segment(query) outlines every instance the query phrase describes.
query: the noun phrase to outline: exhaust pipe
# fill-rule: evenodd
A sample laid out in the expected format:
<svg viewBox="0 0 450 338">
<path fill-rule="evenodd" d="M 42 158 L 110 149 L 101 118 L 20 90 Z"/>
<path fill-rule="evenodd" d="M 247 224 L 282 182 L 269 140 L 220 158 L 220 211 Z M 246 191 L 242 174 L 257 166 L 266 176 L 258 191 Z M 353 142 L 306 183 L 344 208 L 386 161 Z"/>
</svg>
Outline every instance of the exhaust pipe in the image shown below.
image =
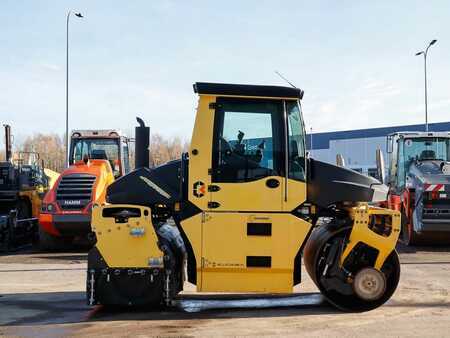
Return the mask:
<svg viewBox="0 0 450 338">
<path fill-rule="evenodd" d="M 336 157 L 336 165 L 341 167 L 345 167 L 345 160 L 342 154 L 337 154 Z"/>
<path fill-rule="evenodd" d="M 142 168 L 140 167 L 145 167 L 149 168 L 149 158 L 150 152 L 149 148 L 150 140 L 150 128 L 145 125 L 144 121 L 140 118 L 136 116 L 136 119 L 140 126 L 135 127 L 135 169 Z"/>
<path fill-rule="evenodd" d="M 12 152 L 11 133 L 11 129 L 10 125 L 4 124 L 5 132 L 5 157 L 7 162 L 10 162 L 12 158 Z"/>
<path fill-rule="evenodd" d="M 386 182 L 385 166 L 384 157 L 382 150 L 378 148 L 376 151 L 376 158 L 377 170 L 378 178 L 380 181 L 380 182 L 385 184 Z"/>
</svg>

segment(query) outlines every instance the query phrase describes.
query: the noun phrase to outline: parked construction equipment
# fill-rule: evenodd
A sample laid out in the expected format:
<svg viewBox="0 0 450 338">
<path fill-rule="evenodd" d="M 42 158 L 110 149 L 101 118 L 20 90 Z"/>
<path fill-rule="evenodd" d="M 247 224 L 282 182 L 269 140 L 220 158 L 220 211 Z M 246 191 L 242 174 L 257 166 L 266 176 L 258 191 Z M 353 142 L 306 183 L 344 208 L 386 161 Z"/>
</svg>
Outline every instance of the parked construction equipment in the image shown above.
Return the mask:
<svg viewBox="0 0 450 338">
<path fill-rule="evenodd" d="M 39 154 L 34 152 L 19 152 L 13 156 L 12 145 L 11 127 L 8 125 L 4 125 L 5 135 L 5 161 L 0 163 L 0 251 L 8 251 L 23 245 L 29 244 L 37 241 L 37 235 L 38 231 L 37 220 L 43 196 L 56 180 L 58 174 L 48 169 L 44 169 L 44 165 L 39 159 Z"/>
<path fill-rule="evenodd" d="M 303 256 L 306 270 L 328 301 L 343 310 L 364 311 L 378 307 L 390 298 L 397 286 L 400 274 L 400 266 L 395 247 L 400 231 L 400 215 L 398 211 L 373 207 L 367 203 L 386 200 L 388 188 L 376 180 L 344 168 L 307 158 L 305 151 L 305 132 L 300 102 L 304 92 L 296 88 L 272 86 L 196 83 L 193 90 L 200 96 L 189 152 L 180 159 L 152 169 L 142 166 L 112 183 L 107 190 L 106 203 L 95 203 L 92 210 L 92 229 L 98 238 L 95 247 L 89 252 L 87 275 L 87 300 L 89 304 L 158 306 L 172 304 L 187 278 L 200 292 L 289 293 L 301 282 L 301 261 Z M 148 157 L 148 148 L 142 147 L 149 141 L 136 136 L 136 152 Z"/>
<path fill-rule="evenodd" d="M 128 147 L 129 139 L 122 135 L 116 130 L 74 130 L 71 135 L 69 158 L 70 167 L 64 170 L 53 188 L 45 195 L 39 218 L 39 231 L 40 245 L 43 250 L 58 250 L 66 248 L 76 238 L 87 238 L 91 231 L 91 208 L 94 201 L 101 203 L 105 201 L 106 188 L 117 178 L 129 172 L 129 156 Z"/>
<path fill-rule="evenodd" d="M 450 244 L 450 132 L 398 132 L 388 136 L 387 143 L 389 158 L 388 183 L 390 187 L 388 201 L 389 208 L 400 211 L 402 215 L 401 239 L 406 245 L 421 244 Z M 382 163 L 379 167 L 383 167 Z"/>
</svg>

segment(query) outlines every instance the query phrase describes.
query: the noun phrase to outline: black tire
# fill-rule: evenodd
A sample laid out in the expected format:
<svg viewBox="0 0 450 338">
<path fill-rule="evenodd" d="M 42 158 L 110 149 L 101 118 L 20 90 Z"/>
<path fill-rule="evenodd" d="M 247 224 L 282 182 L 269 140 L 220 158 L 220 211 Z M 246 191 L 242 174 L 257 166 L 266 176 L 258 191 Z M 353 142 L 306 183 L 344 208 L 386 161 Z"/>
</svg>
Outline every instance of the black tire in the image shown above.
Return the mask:
<svg viewBox="0 0 450 338">
<path fill-rule="evenodd" d="M 18 212 L 17 219 L 29 219 L 33 217 L 32 213 L 32 209 L 31 202 L 28 200 L 21 200 L 18 205 Z M 30 231 L 28 237 L 28 241 L 32 246 L 34 250 L 38 247 L 39 239 L 39 232 L 38 228 L 39 228 L 38 222 L 37 220 L 30 223 L 32 227 L 31 226 Z"/>
<path fill-rule="evenodd" d="M 13 249 L 15 245 L 14 240 L 14 235 L 13 231 L 14 231 L 13 227 L 11 225 L 11 219 L 8 219 L 8 228 L 0 230 L 2 231 L 2 240 L 0 243 L 0 252 L 8 252 Z"/>
<path fill-rule="evenodd" d="M 15 207 L 16 211 L 15 220 L 11 219 L 10 224 L 4 246 L 7 252 L 8 251 L 12 250 L 23 244 L 28 244 L 28 242 L 32 242 L 33 234 L 29 232 L 28 227 L 21 222 L 19 226 L 15 223 L 18 221 L 31 218 L 31 206 L 28 200 L 22 199 L 17 201 Z"/>
<path fill-rule="evenodd" d="M 71 244 L 71 240 L 66 238 L 54 236 L 48 233 L 39 226 L 39 249 L 42 251 L 61 251 L 67 249 Z"/>
<path fill-rule="evenodd" d="M 31 218 L 32 214 L 31 213 L 31 207 L 28 201 L 21 199 L 17 204 L 17 218 L 18 220 Z"/>
<path fill-rule="evenodd" d="M 332 279 L 327 279 L 323 276 L 325 271 L 324 264 L 331 243 L 343 243 L 351 230 L 351 226 L 339 226 L 332 222 L 315 229 L 308 240 L 304 252 L 304 263 L 307 271 L 321 292 L 330 303 L 339 309 L 346 311 L 359 312 L 372 310 L 382 305 L 390 298 L 397 288 L 400 276 L 400 263 L 395 249 L 385 262 L 381 270 L 385 276 L 386 282 L 386 287 L 382 296 L 375 300 L 370 301 L 359 298 L 353 290 L 352 285 L 343 278 L 336 277 Z M 328 269 L 340 270 L 337 264 L 339 260 L 335 259 L 332 267 Z M 364 267 L 359 266 L 358 271 L 351 271 L 355 274 Z"/>
<path fill-rule="evenodd" d="M 402 210 L 401 215 L 401 242 L 407 246 L 413 246 L 417 244 L 418 236 L 414 230 L 410 231 L 408 225 L 408 219 L 404 211 L 405 210 Z"/>
<path fill-rule="evenodd" d="M 408 228 L 408 224 L 407 217 L 404 211 L 405 210 L 402 210 L 401 215 L 401 232 L 400 236 L 401 242 L 407 246 L 411 246 L 413 244 L 411 240 Z"/>
</svg>

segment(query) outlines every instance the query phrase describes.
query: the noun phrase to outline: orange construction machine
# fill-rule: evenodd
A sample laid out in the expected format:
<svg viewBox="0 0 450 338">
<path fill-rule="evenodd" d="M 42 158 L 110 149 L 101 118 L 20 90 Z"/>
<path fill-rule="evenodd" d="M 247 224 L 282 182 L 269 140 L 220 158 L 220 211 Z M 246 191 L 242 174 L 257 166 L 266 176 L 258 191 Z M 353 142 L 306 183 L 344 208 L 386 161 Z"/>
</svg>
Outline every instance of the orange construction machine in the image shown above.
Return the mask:
<svg viewBox="0 0 450 338">
<path fill-rule="evenodd" d="M 39 218 L 39 238 L 41 250 L 53 250 L 62 249 L 78 237 L 87 237 L 91 232 L 91 210 L 93 202 L 104 203 L 107 187 L 117 178 L 124 175 L 130 171 L 128 146 L 130 140 L 115 130 L 74 130 L 71 135 L 69 158 L 69 167 L 62 172 L 58 180 L 52 189 L 48 191 L 43 201 Z"/>
</svg>

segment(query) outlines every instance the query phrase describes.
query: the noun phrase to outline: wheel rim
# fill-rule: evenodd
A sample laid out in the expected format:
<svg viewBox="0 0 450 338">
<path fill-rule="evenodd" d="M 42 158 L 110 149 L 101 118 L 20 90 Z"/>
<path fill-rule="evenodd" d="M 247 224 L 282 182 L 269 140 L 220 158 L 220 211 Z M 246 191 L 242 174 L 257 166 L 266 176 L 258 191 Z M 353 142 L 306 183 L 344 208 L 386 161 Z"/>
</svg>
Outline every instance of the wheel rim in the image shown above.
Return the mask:
<svg viewBox="0 0 450 338">
<path fill-rule="evenodd" d="M 375 269 L 371 267 L 367 267 L 362 269 L 357 273 L 353 282 L 353 289 L 358 297 L 364 300 L 376 300 L 382 297 L 386 290 L 386 280 L 385 276 L 382 272 Z"/>
</svg>

